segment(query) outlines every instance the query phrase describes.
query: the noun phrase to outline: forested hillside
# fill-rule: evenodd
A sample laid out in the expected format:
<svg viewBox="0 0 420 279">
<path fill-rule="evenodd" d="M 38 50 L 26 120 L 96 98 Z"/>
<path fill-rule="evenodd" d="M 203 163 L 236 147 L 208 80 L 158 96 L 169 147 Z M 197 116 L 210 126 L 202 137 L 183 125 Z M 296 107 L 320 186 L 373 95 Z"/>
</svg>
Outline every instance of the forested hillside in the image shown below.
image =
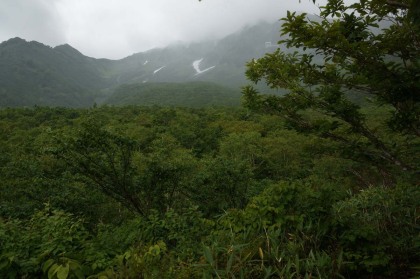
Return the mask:
<svg viewBox="0 0 420 279">
<path fill-rule="evenodd" d="M 239 106 L 241 95 L 240 90 L 235 90 L 212 83 L 206 82 L 192 82 L 188 83 L 151 83 L 124 85 L 117 88 L 112 96 L 105 101 L 104 104 L 115 105 L 144 105 L 148 106 L 153 105 L 167 106 L 190 107 L 229 106 Z"/>
<path fill-rule="evenodd" d="M 110 85 L 109 80 L 103 75 L 104 70 L 101 64 L 101 60 L 97 60 L 86 57 L 68 45 L 64 45 L 52 48 L 36 42 L 27 42 L 19 38 L 15 38 L 0 44 L 0 107 L 15 107 L 39 105 L 57 106 L 80 107 L 92 105 L 100 90 Z"/>
</svg>

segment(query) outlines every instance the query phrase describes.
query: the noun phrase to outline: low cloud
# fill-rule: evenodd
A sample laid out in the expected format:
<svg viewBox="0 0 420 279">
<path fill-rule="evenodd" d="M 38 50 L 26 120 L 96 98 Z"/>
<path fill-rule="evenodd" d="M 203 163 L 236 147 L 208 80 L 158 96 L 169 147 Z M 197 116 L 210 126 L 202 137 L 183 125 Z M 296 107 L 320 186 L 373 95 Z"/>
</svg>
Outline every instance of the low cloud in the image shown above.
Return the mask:
<svg viewBox="0 0 420 279">
<path fill-rule="evenodd" d="M 262 20 L 272 22 L 282 17 L 287 10 L 304 10 L 315 6 L 309 1 L 299 4 L 299 1 L 262 0 L 204 0 L 200 2 L 196 0 L 80 0 L 2 0 L 0 15 L 1 20 L 0 39 L 5 40 L 11 37 L 19 36 L 29 40 L 37 40 L 43 43 L 54 45 L 68 43 L 76 48 L 86 55 L 94 57 L 102 57 L 115 59 L 124 57 L 136 52 L 143 51 L 156 47 L 162 47 L 171 43 L 180 41 L 187 42 L 223 37 L 237 30 L 245 25 L 250 25 Z"/>
<path fill-rule="evenodd" d="M 20 37 L 29 40 L 36 40 L 50 45 L 54 45 L 63 42 L 66 38 L 63 32 L 63 21 L 55 9 L 54 4 L 54 0 L 50 1 L 46 0 L 1 0 L 0 9 L 0 39 L 3 41 L 13 37 Z"/>
</svg>

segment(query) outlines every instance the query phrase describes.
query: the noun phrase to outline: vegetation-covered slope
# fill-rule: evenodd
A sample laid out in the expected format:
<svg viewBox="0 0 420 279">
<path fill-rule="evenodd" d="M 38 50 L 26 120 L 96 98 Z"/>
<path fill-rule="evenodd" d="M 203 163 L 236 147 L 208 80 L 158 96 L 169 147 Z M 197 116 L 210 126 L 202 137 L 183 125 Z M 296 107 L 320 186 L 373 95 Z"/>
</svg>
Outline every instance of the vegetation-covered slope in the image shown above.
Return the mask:
<svg viewBox="0 0 420 279">
<path fill-rule="evenodd" d="M 101 103 L 112 94 L 115 88 L 123 84 L 171 82 L 180 83 L 184 82 L 205 81 L 236 89 L 246 84 L 245 71 L 246 61 L 260 56 L 274 48 L 266 48 L 265 42 L 277 40 L 279 24 L 261 23 L 255 26 L 248 27 L 220 40 L 187 45 L 183 44 L 169 46 L 162 49 L 156 49 L 136 54 L 120 60 L 94 59 L 83 55 L 69 45 L 64 45 L 53 48 L 36 42 L 30 42 L 17 38 L 4 42 L 0 46 L 0 107 L 13 107 L 38 105 L 49 106 L 86 107 Z M 214 67 L 209 70 L 198 74 L 192 63 L 201 60 L 199 71 Z M 166 100 L 160 100 L 163 104 Z"/>
<path fill-rule="evenodd" d="M 213 83 L 203 82 L 191 82 L 189 83 L 155 83 L 137 84 L 123 85 L 116 89 L 114 94 L 104 102 L 105 104 L 116 105 L 149 105 L 171 106 L 194 107 L 223 106 L 239 106 L 241 94 L 239 90 L 236 91 Z"/>
<path fill-rule="evenodd" d="M 10 107 L 41 105 L 76 107 L 87 106 L 92 104 L 100 89 L 106 87 L 109 83 L 103 74 L 103 69 L 102 61 L 89 58 L 84 56 L 76 50 L 67 45 L 60 46 L 52 48 L 36 42 L 27 42 L 19 38 L 15 38 L 0 44 L 0 107 L 12 106 Z"/>
</svg>

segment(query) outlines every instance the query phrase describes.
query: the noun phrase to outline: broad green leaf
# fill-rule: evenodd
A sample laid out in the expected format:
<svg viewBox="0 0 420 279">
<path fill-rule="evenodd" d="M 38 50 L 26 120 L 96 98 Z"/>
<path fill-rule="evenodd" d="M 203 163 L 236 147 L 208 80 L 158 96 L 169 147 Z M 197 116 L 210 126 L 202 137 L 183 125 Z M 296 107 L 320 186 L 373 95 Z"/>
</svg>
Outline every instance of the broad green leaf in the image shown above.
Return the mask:
<svg viewBox="0 0 420 279">
<path fill-rule="evenodd" d="M 57 272 L 57 278 L 60 279 L 67 279 L 69 272 L 69 265 L 67 262 L 65 266 L 60 266 Z"/>
<path fill-rule="evenodd" d="M 60 267 L 59 265 L 55 263 L 55 264 L 52 265 L 48 272 L 48 278 L 51 279 L 54 277 L 57 272 L 59 267 Z"/>
<path fill-rule="evenodd" d="M 50 260 L 47 260 L 44 264 L 42 268 L 43 272 L 46 273 L 47 271 L 51 266 L 54 262 L 54 260 L 52 259 L 48 259 Z"/>
</svg>

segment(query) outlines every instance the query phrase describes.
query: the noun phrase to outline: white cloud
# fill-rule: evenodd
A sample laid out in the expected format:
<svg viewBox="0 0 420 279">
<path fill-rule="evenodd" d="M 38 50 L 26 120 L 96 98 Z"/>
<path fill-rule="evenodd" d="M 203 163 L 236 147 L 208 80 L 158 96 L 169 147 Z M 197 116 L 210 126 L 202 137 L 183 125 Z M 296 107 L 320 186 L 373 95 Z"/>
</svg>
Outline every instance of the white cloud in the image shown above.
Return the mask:
<svg viewBox="0 0 420 279">
<path fill-rule="evenodd" d="M 11 37 L 20 36 L 26 39 L 32 39 L 54 45 L 64 43 L 68 43 L 86 55 L 94 57 L 121 58 L 136 52 L 143 51 L 155 47 L 161 47 L 176 41 L 194 41 L 224 36 L 235 31 L 246 24 L 252 24 L 261 20 L 274 21 L 282 17 L 287 9 L 301 10 L 310 6 L 314 7 L 310 0 L 304 0 L 300 5 L 298 0 L 204 0 L 200 2 L 196 0 L 0 0 L 7 5 L 2 4 L 0 15 L 0 40 L 6 40 Z"/>
<path fill-rule="evenodd" d="M 36 40 L 48 44 L 56 44 L 64 41 L 65 37 L 62 31 L 63 23 L 53 5 L 55 0 L 1 0 L 0 9 L 0 39 L 3 41 L 13 37 L 21 37 L 28 40 Z"/>
</svg>

